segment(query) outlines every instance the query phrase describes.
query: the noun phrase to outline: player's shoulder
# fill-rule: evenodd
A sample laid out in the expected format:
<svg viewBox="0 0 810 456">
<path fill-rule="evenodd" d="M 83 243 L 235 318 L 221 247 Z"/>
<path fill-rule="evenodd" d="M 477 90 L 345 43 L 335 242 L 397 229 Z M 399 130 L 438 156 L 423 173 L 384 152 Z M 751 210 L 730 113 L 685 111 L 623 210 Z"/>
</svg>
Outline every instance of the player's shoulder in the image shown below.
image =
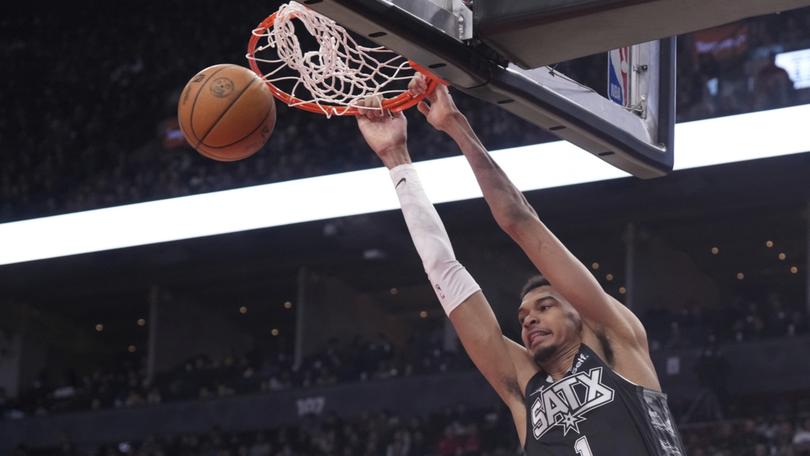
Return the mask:
<svg viewBox="0 0 810 456">
<path fill-rule="evenodd" d="M 597 338 L 604 339 L 613 344 L 617 344 L 623 347 L 636 348 L 648 353 L 648 347 L 646 329 L 638 317 L 626 306 L 605 292 L 605 304 L 612 308 L 612 312 L 615 317 L 610 320 L 609 324 L 606 322 L 589 322 L 588 326 L 594 333 Z"/>
<path fill-rule="evenodd" d="M 644 329 L 640 322 L 631 311 L 617 302 L 629 314 L 628 320 L 634 319 L 641 329 L 632 329 L 633 321 L 628 321 L 627 326 L 631 328 L 620 331 L 600 325 L 587 322 L 583 325 L 583 343 L 589 347 L 607 366 L 625 380 L 651 390 L 660 391 L 660 384 L 649 354 L 649 350 Z"/>
</svg>

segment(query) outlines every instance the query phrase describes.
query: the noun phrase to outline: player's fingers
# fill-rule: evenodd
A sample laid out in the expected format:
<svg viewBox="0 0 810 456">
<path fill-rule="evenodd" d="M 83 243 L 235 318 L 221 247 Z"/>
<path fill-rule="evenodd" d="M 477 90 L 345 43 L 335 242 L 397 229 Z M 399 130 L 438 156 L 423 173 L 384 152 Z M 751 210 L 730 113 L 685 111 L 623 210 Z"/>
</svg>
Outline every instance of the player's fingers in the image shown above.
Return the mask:
<svg viewBox="0 0 810 456">
<path fill-rule="evenodd" d="M 375 109 L 375 108 L 379 109 L 380 105 L 382 102 L 382 97 L 379 95 L 373 95 L 371 96 L 362 98 L 357 100 L 357 104 L 365 108 L 371 109 Z"/>
<path fill-rule="evenodd" d="M 428 116 L 430 109 L 429 105 L 423 101 L 422 101 L 417 104 L 417 109 L 419 112 L 425 116 Z"/>
<path fill-rule="evenodd" d="M 357 100 L 358 107 L 359 106 L 365 108 L 371 108 L 373 105 L 374 101 L 373 97 L 365 97 Z"/>
<path fill-rule="evenodd" d="M 376 95 L 373 97 L 373 103 L 375 115 L 375 119 L 381 119 L 387 116 L 387 110 L 382 105 L 383 99 L 382 95 Z"/>
<path fill-rule="evenodd" d="M 417 73 L 411 80 L 408 87 L 409 93 L 413 96 L 419 96 L 425 93 L 427 89 L 427 84 L 425 76 L 421 73 Z"/>
<path fill-rule="evenodd" d="M 413 79 L 414 83 L 419 86 L 424 87 L 426 84 L 426 78 L 424 74 L 418 72 L 414 75 Z"/>
<path fill-rule="evenodd" d="M 438 93 L 436 92 L 440 92 L 442 89 L 446 90 L 446 87 L 442 84 L 437 84 L 434 90 L 426 95 L 426 99 L 427 99 L 432 103 L 433 103 L 437 102 L 440 98 Z M 427 85 L 425 89 L 427 92 Z"/>
<path fill-rule="evenodd" d="M 422 93 L 426 92 L 428 86 L 427 81 L 427 80 L 424 75 L 420 74 L 419 73 L 417 80 L 417 86 L 419 89 L 420 93 Z"/>
<path fill-rule="evenodd" d="M 370 98 L 363 98 L 356 101 L 359 116 L 366 118 L 370 118 L 371 113 L 373 112 L 372 105 Z"/>
<path fill-rule="evenodd" d="M 418 74 L 412 78 L 409 82 L 408 87 L 408 91 L 410 95 L 415 97 L 421 94 L 420 93 L 419 83 L 417 78 Z"/>
<path fill-rule="evenodd" d="M 358 103 L 360 109 L 359 110 L 361 114 L 370 119 L 377 119 L 381 118 L 384 114 L 381 105 L 382 101 L 382 97 L 378 95 L 366 97 L 359 100 Z"/>
<path fill-rule="evenodd" d="M 451 99 L 448 88 L 443 84 L 437 84 L 436 89 L 432 92 L 432 96 L 435 101 L 440 99 L 444 101 Z"/>
</svg>

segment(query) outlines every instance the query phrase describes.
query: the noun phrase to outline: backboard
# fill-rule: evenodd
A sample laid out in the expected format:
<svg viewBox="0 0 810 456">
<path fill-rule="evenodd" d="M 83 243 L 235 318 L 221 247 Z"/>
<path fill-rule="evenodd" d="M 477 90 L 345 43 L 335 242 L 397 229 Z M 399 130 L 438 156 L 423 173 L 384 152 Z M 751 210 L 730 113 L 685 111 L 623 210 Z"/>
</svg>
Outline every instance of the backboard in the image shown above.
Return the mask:
<svg viewBox="0 0 810 456">
<path fill-rule="evenodd" d="M 304 0 L 304 4 L 351 30 L 420 64 L 458 89 L 519 116 L 582 148 L 621 169 L 641 178 L 661 176 L 672 170 L 674 160 L 675 80 L 675 35 L 754 16 L 809 5 L 810 0 L 598 0 L 472 0 Z M 634 60 L 625 60 L 624 76 L 636 83 L 619 87 L 629 95 L 621 105 L 576 82 L 545 65 L 601 52 L 627 47 Z"/>
</svg>

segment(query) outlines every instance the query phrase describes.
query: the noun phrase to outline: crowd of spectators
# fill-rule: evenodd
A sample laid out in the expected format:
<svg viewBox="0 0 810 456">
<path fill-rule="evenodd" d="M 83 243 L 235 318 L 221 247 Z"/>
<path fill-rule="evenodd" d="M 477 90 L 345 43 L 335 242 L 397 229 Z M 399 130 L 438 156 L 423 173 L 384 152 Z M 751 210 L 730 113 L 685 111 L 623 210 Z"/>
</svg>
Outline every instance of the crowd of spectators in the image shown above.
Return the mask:
<svg viewBox="0 0 810 456">
<path fill-rule="evenodd" d="M 643 318 L 650 340 L 651 350 L 690 348 L 715 345 L 721 343 L 753 341 L 783 337 L 791 337 L 808 332 L 808 317 L 806 311 L 798 301 L 786 303 L 778 293 L 771 293 L 761 301 L 739 296 L 727 305 L 711 308 L 696 302 L 688 303 L 676 311 L 658 307 L 646 312 Z"/>
<path fill-rule="evenodd" d="M 470 410 L 459 406 L 425 417 L 404 418 L 388 412 L 370 413 L 358 417 L 346 418 L 333 415 L 304 417 L 298 425 L 248 432 L 230 432 L 217 428 L 205 433 L 193 434 L 150 436 L 139 442 L 117 442 L 93 448 L 78 449 L 66 435 L 61 447 L 33 449 L 18 447 L 12 456 L 113 456 L 130 455 L 139 456 L 200 455 L 235 456 L 325 456 L 330 455 L 363 456 L 514 456 L 522 454 L 509 413 L 504 409 Z M 688 454 L 694 456 L 803 456 L 810 455 L 810 416 L 805 412 L 769 417 L 764 416 L 709 422 L 680 427 L 681 435 Z"/>
<path fill-rule="evenodd" d="M 0 17 L 0 60 L 15 71 L 0 82 L 4 98 L 4 115 L 0 117 L 0 145 L 4 162 L 0 170 L 0 222 L 177 196 L 370 167 L 378 164 L 355 130 L 352 119 L 329 119 L 279 106 L 277 127 L 268 145 L 256 157 L 226 165 L 208 160 L 183 147 L 166 150 L 162 135 L 176 136 L 175 106 L 179 90 L 195 71 L 218 62 L 244 63 L 243 48 L 251 27 L 273 7 L 265 1 L 245 1 L 223 10 L 218 2 L 202 0 L 191 9 L 176 1 L 127 8 L 96 0 L 80 9 L 61 4 L 43 11 L 24 4 L 18 14 Z M 805 9 L 748 20 L 717 42 L 720 50 L 728 49 L 723 43 L 736 43 L 735 52 L 721 52 L 697 46 L 698 33 L 680 38 L 678 100 L 679 121 L 808 102 L 808 91 L 795 92 L 786 74 L 769 60 L 774 51 L 810 48 L 810 11 Z M 546 141 L 552 136 L 499 109 L 460 94 L 457 101 L 489 148 L 499 148 Z M 418 160 L 454 154 L 455 146 L 420 120 L 411 122 L 411 141 Z M 561 64 L 556 68 L 604 93 L 606 63 L 603 55 Z"/>
<path fill-rule="evenodd" d="M 47 376 L 41 376 L 17 398 L 7 398 L 0 388 L 0 412 L 8 419 L 83 410 L 138 407 L 171 401 L 205 399 L 360 382 L 473 369 L 471 362 L 461 349 L 447 350 L 442 347 L 442 339 L 437 331 L 435 337 L 415 337 L 400 349 L 380 335 L 373 340 L 361 338 L 343 342 L 331 339 L 321 351 L 306 357 L 296 366 L 292 355 L 286 352 L 234 354 L 218 358 L 201 354 L 151 378 L 147 374 L 145 358 L 123 355 L 113 363 L 82 375 L 72 371 L 61 382 L 49 381 Z M 709 309 L 698 305 L 686 306 L 679 312 L 663 309 L 652 309 L 643 316 L 653 354 L 660 350 L 700 350 L 697 374 L 705 385 L 716 391 L 726 390 L 718 379 L 725 379 L 723 344 L 792 337 L 807 333 L 807 316 L 797 305 L 786 305 L 778 294 L 772 292 L 762 303 L 742 298 L 723 308 Z"/>
<path fill-rule="evenodd" d="M 0 411 L 8 419 L 45 415 L 70 411 L 137 407 L 162 403 L 167 401 L 207 399 L 355 382 L 376 381 L 400 377 L 462 370 L 471 366 L 467 357 L 459 352 L 445 350 L 430 340 L 415 340 L 404 349 L 399 350 L 381 336 L 376 340 L 355 339 L 345 344 L 332 339 L 324 350 L 303 359 L 299 366 L 294 365 L 292 356 L 284 352 L 269 354 L 230 355 L 220 358 L 198 355 L 170 370 L 149 378 L 143 358 L 124 357 L 111 366 L 100 368 L 82 377 L 72 372 L 67 381 L 54 384 L 42 376 L 16 399 L 7 398 L 0 388 Z"/>
<path fill-rule="evenodd" d="M 323 351 L 304 358 L 299 366 L 295 366 L 291 354 L 278 353 L 265 358 L 260 362 L 251 361 L 251 357 L 239 356 L 228 356 L 221 360 L 213 360 L 203 355 L 198 356 L 172 371 L 157 376 L 154 382 L 167 397 L 178 399 L 203 399 L 249 393 L 278 391 L 299 388 L 305 388 L 355 382 L 375 381 L 414 375 L 432 374 L 463 369 L 470 366 L 468 358 L 459 352 L 445 350 L 436 344 L 414 339 L 405 349 L 398 349 L 381 335 L 376 341 L 357 338 L 346 344 L 331 339 Z"/>
<path fill-rule="evenodd" d="M 14 456 L 78 455 L 83 454 L 106 456 L 129 454 L 146 456 L 171 455 L 294 456 L 308 455 L 395 456 L 424 455 L 446 456 L 477 455 L 502 456 L 517 454 L 517 445 L 509 415 L 500 410 L 468 410 L 462 406 L 429 416 L 405 418 L 388 412 L 370 413 L 358 417 L 346 418 L 333 415 L 304 417 L 298 425 L 251 432 L 228 432 L 216 428 L 206 433 L 169 436 L 151 436 L 141 442 L 118 442 L 84 452 L 79 450 L 66 438 L 60 448 L 48 449 L 18 449 Z"/>
<path fill-rule="evenodd" d="M 744 455 L 759 456 L 800 456 L 810 454 L 810 418 L 801 416 L 792 418 L 782 417 L 771 418 L 759 417 L 740 420 L 721 421 L 695 426 L 684 427 L 681 431 L 688 454 L 694 456 Z"/>
</svg>

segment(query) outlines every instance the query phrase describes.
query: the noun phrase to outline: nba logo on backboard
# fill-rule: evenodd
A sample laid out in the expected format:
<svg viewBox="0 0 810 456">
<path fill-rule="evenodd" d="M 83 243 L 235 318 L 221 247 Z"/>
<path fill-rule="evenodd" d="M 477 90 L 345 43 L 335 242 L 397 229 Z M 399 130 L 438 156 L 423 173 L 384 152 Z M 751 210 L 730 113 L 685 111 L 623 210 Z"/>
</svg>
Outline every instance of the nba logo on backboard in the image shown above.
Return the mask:
<svg viewBox="0 0 810 456">
<path fill-rule="evenodd" d="M 608 98 L 619 105 L 626 107 L 630 105 L 630 80 L 631 58 L 631 47 L 624 47 L 609 51 L 608 74 Z"/>
</svg>

